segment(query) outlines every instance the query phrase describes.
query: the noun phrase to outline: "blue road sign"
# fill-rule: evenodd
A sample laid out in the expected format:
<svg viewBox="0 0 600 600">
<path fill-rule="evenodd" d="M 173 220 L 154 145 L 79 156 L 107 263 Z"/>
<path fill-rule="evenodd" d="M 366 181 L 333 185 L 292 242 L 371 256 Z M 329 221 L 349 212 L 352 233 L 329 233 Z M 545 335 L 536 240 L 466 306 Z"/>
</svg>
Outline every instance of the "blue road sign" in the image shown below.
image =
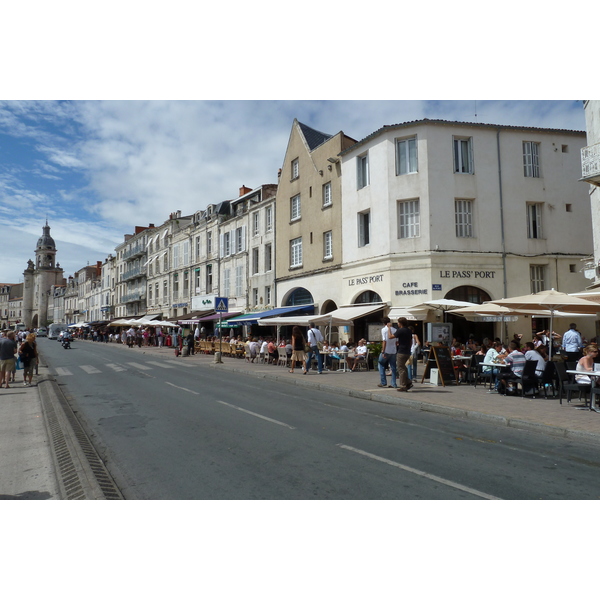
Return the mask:
<svg viewBox="0 0 600 600">
<path fill-rule="evenodd" d="M 224 312 L 224 313 L 228 312 L 228 298 L 224 297 L 215 297 L 215 311 L 218 312 Z"/>
</svg>

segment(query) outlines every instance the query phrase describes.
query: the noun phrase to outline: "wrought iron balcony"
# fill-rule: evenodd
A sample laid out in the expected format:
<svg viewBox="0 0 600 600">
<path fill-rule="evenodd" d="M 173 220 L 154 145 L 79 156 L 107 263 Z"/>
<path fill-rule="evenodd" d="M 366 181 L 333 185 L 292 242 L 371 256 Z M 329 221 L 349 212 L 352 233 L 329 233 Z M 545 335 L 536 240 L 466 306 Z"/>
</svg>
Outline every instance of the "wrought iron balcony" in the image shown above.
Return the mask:
<svg viewBox="0 0 600 600">
<path fill-rule="evenodd" d="M 600 143 L 595 144 L 581 149 L 582 175 L 581 180 L 600 187 Z"/>
</svg>

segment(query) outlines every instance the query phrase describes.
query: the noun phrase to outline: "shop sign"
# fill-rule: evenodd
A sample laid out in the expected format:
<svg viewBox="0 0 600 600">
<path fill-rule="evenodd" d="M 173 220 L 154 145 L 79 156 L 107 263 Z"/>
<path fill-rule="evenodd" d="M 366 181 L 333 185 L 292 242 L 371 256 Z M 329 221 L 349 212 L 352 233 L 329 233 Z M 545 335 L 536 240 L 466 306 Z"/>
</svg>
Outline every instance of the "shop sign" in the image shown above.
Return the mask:
<svg viewBox="0 0 600 600">
<path fill-rule="evenodd" d="M 494 279 L 496 273 L 495 271 L 475 270 L 448 270 L 444 271 L 439 271 L 439 278 L 448 278 L 471 279 Z"/>
<path fill-rule="evenodd" d="M 348 282 L 349 286 L 360 285 L 364 285 L 374 283 L 382 283 L 384 277 L 383 273 L 378 275 L 374 275 L 356 278 L 351 279 L 350 278 Z"/>
<path fill-rule="evenodd" d="M 427 295 L 428 291 L 427 289 L 419 288 L 418 282 L 406 282 L 401 285 L 403 289 L 394 291 L 396 296 L 417 295 Z"/>
</svg>

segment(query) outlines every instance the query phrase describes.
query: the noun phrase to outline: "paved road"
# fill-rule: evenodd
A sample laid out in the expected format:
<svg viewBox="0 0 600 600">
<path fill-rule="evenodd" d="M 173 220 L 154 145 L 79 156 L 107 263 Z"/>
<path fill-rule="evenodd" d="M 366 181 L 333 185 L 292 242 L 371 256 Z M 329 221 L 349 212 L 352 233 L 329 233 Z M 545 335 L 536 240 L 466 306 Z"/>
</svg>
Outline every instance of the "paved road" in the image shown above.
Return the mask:
<svg viewBox="0 0 600 600">
<path fill-rule="evenodd" d="M 259 379 L 202 365 L 192 359 L 153 354 L 115 344 L 74 342 L 72 350 L 65 350 L 54 340 L 39 340 L 44 357 L 80 417 L 93 434 L 92 439 L 127 499 L 596 499 L 600 497 L 598 448 L 587 444 L 361 400 L 342 395 Z"/>
</svg>

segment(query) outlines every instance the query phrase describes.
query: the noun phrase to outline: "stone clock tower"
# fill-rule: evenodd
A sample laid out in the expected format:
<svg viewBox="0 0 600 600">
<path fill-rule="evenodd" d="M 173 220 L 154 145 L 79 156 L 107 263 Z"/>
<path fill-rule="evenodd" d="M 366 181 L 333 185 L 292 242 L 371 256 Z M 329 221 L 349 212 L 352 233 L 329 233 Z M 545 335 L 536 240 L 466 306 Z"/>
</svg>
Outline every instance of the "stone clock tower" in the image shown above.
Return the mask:
<svg viewBox="0 0 600 600">
<path fill-rule="evenodd" d="M 50 228 L 46 220 L 42 236 L 38 239 L 35 252 L 35 263 L 29 260 L 27 268 L 24 272 L 23 307 L 24 321 L 26 328 L 33 328 L 46 325 L 48 321 L 52 319 L 52 315 L 48 315 L 48 305 L 50 289 L 54 285 L 61 285 L 63 281 L 63 270 L 56 261 L 56 245 L 50 234 Z"/>
</svg>

